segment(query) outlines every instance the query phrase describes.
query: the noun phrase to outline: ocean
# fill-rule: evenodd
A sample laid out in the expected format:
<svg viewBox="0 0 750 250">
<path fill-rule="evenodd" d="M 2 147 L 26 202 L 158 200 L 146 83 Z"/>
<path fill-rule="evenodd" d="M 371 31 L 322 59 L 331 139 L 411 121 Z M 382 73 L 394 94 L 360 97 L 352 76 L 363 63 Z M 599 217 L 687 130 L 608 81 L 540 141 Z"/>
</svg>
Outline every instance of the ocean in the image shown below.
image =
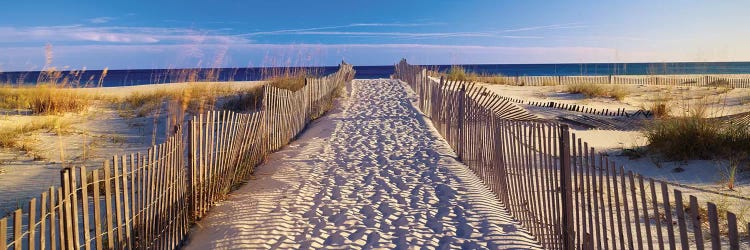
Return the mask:
<svg viewBox="0 0 750 250">
<path fill-rule="evenodd" d="M 678 63 L 597 63 L 575 64 L 487 64 L 475 65 L 471 64 L 461 65 L 468 71 L 483 74 L 500 74 L 508 76 L 578 76 L 619 74 L 617 75 L 672 74 L 750 74 L 750 62 L 680 62 Z M 266 73 L 275 69 L 263 68 L 222 68 L 220 69 L 190 69 L 186 70 L 162 69 L 109 70 L 102 80 L 102 86 L 125 86 L 175 82 L 186 79 L 185 72 L 197 72 L 197 79 L 205 79 L 211 72 L 218 73 L 216 78 L 220 81 L 246 81 L 261 80 Z M 11 84 L 35 84 L 40 75 L 40 71 L 27 71 L 25 72 L 0 72 L 0 83 Z M 66 77 L 81 86 L 98 86 L 102 70 L 89 70 L 76 75 L 74 71 L 63 71 L 61 78 Z M 386 78 L 393 74 L 394 66 L 354 66 L 357 73 L 355 78 L 365 79 Z M 337 70 L 338 66 L 327 66 L 325 67 L 307 67 L 306 69 L 321 75 L 329 74 Z M 425 65 L 426 67 L 443 71 L 449 69 L 452 65 Z"/>
</svg>

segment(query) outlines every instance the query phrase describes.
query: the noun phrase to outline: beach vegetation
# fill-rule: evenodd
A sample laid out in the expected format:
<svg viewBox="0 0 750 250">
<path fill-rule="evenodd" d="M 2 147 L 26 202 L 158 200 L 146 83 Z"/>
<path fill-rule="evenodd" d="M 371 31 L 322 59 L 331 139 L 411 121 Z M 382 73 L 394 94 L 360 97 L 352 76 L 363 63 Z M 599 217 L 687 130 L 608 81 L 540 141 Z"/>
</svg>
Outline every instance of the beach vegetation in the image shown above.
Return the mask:
<svg viewBox="0 0 750 250">
<path fill-rule="evenodd" d="M 249 90 L 241 91 L 227 97 L 222 105 L 222 109 L 231 110 L 231 111 L 240 112 L 256 111 L 261 107 L 263 95 L 262 88 L 257 88 Z"/>
<path fill-rule="evenodd" d="M 648 110 L 652 113 L 655 118 L 664 118 L 670 116 L 671 110 L 671 100 L 669 97 L 663 96 L 659 96 L 652 101 L 650 105 L 647 109 Z"/>
<path fill-rule="evenodd" d="M 648 148 L 652 152 L 658 153 L 670 160 L 715 159 L 723 159 L 750 151 L 750 123 L 733 121 L 721 122 L 705 117 L 706 113 L 705 109 L 699 107 L 691 110 L 687 116 L 679 117 L 671 117 L 663 116 L 646 125 L 643 133 L 649 142 Z"/>
<path fill-rule="evenodd" d="M 45 48 L 45 56 L 46 62 L 43 71 L 39 74 L 36 85 L 29 86 L 23 85 L 14 86 L 10 85 L 0 86 L 0 109 L 25 110 L 29 110 L 34 114 L 60 114 L 70 112 L 80 112 L 86 110 L 91 104 L 93 96 L 76 92 L 72 88 L 82 86 L 84 69 L 71 71 L 67 74 L 64 74 L 55 67 L 51 66 L 53 58 L 52 50 L 52 46 L 48 44 Z"/>
<path fill-rule="evenodd" d="M 463 67 L 455 65 L 454 64 L 447 72 L 447 80 L 456 81 L 469 81 L 471 77 L 475 76 L 469 73 L 468 75 L 466 71 Z"/>
<path fill-rule="evenodd" d="M 589 98 L 596 97 L 600 97 L 613 98 L 617 100 L 622 100 L 629 95 L 629 91 L 623 87 L 618 85 L 610 85 L 587 83 L 578 83 L 574 84 L 566 85 L 566 92 L 574 94 L 582 94 Z"/>
<path fill-rule="evenodd" d="M 454 65 L 449 69 L 445 72 L 441 72 L 434 70 L 429 72 L 433 72 L 432 75 L 439 77 L 444 77 L 448 80 L 453 81 L 460 81 L 477 82 L 500 85 L 507 85 L 512 83 L 507 78 L 501 74 L 476 73 L 467 71 L 461 66 Z"/>
<path fill-rule="evenodd" d="M 286 67 L 265 68 L 262 73 L 262 79 L 267 82 L 268 85 L 292 91 L 296 91 L 304 87 L 306 83 L 306 79 L 309 78 L 317 77 L 320 70 L 316 70 L 314 69 L 310 70 L 302 68 Z"/>
<path fill-rule="evenodd" d="M 85 111 L 90 105 L 95 98 L 90 95 L 78 92 L 71 88 L 66 88 L 48 84 L 40 84 L 35 86 L 0 86 L 0 109 L 21 110 L 27 110 L 34 114 L 48 115 L 49 114 L 61 114 L 69 112 L 78 112 Z"/>
<path fill-rule="evenodd" d="M 116 101 L 120 104 L 121 111 L 125 114 L 130 114 L 136 117 L 144 117 L 152 114 L 163 107 L 168 100 L 178 104 L 183 111 L 188 111 L 195 114 L 208 110 L 212 110 L 216 105 L 219 98 L 230 95 L 235 91 L 228 85 L 217 83 L 188 83 L 188 86 L 184 88 L 171 90 L 163 89 L 158 89 L 151 91 L 135 92 Z"/>
<path fill-rule="evenodd" d="M 0 148 L 16 148 L 23 149 L 27 147 L 19 143 L 19 139 L 20 137 L 29 133 L 42 130 L 48 132 L 58 135 L 62 135 L 68 133 L 73 123 L 71 120 L 58 116 L 47 116 L 43 117 L 39 117 L 29 122 L 19 126 L 9 127 L 4 127 L 0 132 Z"/>
</svg>

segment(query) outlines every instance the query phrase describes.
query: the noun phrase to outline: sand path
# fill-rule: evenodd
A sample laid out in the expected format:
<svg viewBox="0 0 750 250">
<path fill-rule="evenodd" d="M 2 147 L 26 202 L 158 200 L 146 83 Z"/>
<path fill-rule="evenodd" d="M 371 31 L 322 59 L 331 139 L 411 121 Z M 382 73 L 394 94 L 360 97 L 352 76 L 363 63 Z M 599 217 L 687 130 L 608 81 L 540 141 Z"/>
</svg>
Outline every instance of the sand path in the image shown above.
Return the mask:
<svg viewBox="0 0 750 250">
<path fill-rule="evenodd" d="M 256 170 L 255 178 L 231 195 L 228 200 L 214 207 L 207 217 L 200 221 L 190 238 L 187 249 L 299 249 L 317 248 L 336 249 L 361 248 L 431 249 L 440 248 L 461 249 L 538 248 L 537 244 L 506 211 L 503 206 L 466 166 L 455 160 L 455 155 L 446 143 L 413 105 L 414 93 L 395 80 L 355 80 L 351 87 L 351 97 L 340 102 L 338 108 L 311 125 L 299 139 L 270 157 L 268 162 Z"/>
</svg>

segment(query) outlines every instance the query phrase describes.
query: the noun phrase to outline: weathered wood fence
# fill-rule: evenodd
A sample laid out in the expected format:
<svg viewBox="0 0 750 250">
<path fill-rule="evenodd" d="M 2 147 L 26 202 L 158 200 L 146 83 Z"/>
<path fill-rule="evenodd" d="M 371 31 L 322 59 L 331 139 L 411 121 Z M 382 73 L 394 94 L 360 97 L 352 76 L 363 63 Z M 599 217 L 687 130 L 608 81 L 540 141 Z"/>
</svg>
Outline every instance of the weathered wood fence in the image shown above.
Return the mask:
<svg viewBox="0 0 750 250">
<path fill-rule="evenodd" d="M 7 217 L 0 219 L 0 249 L 177 249 L 186 237 L 192 224 L 203 217 L 214 203 L 224 198 L 233 187 L 243 182 L 265 156 L 290 142 L 311 121 L 330 109 L 339 89 L 355 75 L 352 65 L 342 63 L 338 72 L 321 78 L 307 79 L 304 88 L 294 92 L 269 86 L 264 87 L 263 108 L 255 113 L 243 114 L 226 111 L 213 111 L 193 117 L 186 126 L 180 127 L 164 143 L 151 147 L 147 152 L 123 156 L 115 156 L 99 169 L 89 171 L 84 167 L 63 170 L 61 174 L 61 187 L 53 187 Z"/>
<path fill-rule="evenodd" d="M 738 221 L 736 214 L 728 211 L 720 211 L 714 203 L 700 202 L 696 196 L 685 197 L 684 192 L 670 183 L 648 178 L 626 170 L 592 148 L 569 131 L 567 126 L 551 122 L 534 119 L 512 102 L 484 88 L 468 83 L 439 81 L 427 76 L 426 70 L 403 61 L 396 65 L 396 78 L 406 81 L 418 95 L 418 106 L 430 118 L 437 129 L 455 150 L 462 161 L 477 174 L 507 207 L 510 213 L 523 224 L 544 247 L 550 249 L 702 249 L 708 244 L 712 249 L 739 249 L 742 242 L 744 248 L 750 247 L 747 232 L 740 234 L 740 229 L 750 228 L 750 224 Z"/>
<path fill-rule="evenodd" d="M 498 76 L 493 78 L 499 78 L 501 82 L 514 85 L 533 86 L 547 86 L 560 85 L 583 84 L 620 84 L 643 85 L 693 86 L 725 87 L 740 88 L 750 88 L 750 74 L 708 74 L 704 75 L 698 74 L 686 74 L 682 75 L 613 75 L 591 76 Z"/>
<path fill-rule="evenodd" d="M 544 101 L 546 102 L 538 101 L 528 101 L 515 98 L 503 97 L 499 97 L 516 103 L 529 105 L 530 106 L 542 107 L 558 109 L 590 114 L 604 116 L 615 116 L 634 117 L 643 116 L 647 118 L 653 115 L 651 111 L 642 109 L 638 110 L 631 110 L 629 111 L 624 108 L 619 108 L 615 110 L 588 107 L 584 105 L 560 103 L 558 102 Z"/>
</svg>

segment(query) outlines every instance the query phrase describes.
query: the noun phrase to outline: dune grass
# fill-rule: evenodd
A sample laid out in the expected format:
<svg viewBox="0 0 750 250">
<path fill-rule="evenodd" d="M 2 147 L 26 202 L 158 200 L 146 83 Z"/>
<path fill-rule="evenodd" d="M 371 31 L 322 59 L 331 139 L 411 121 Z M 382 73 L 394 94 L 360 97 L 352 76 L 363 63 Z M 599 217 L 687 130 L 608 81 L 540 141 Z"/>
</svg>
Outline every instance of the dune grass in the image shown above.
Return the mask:
<svg viewBox="0 0 750 250">
<path fill-rule="evenodd" d="M 719 122 L 705 117 L 707 111 L 699 106 L 691 110 L 690 115 L 683 117 L 665 117 L 656 120 L 644 128 L 644 134 L 649 142 L 649 150 L 660 154 L 666 158 L 672 160 L 715 159 L 726 159 L 750 152 L 750 124 L 739 122 Z"/>
<path fill-rule="evenodd" d="M 630 94 L 626 89 L 621 86 L 617 85 L 607 85 L 588 83 L 580 83 L 578 84 L 571 84 L 566 86 L 566 92 L 576 94 L 580 93 L 584 95 L 589 98 L 596 97 L 600 97 L 613 98 L 617 100 L 622 100 Z"/>
<path fill-rule="evenodd" d="M 506 77 L 501 74 L 480 74 L 472 72 L 467 72 L 463 67 L 459 66 L 453 66 L 446 72 L 439 72 L 435 71 L 437 76 L 444 76 L 447 80 L 456 81 L 483 82 L 482 83 L 505 85 L 510 84 Z"/>
<path fill-rule="evenodd" d="M 446 77 L 448 80 L 455 81 L 469 81 L 476 76 L 475 74 L 471 73 L 467 73 L 463 67 L 459 66 L 452 66 L 447 72 Z"/>
<path fill-rule="evenodd" d="M 87 86 L 95 79 L 82 79 L 85 69 L 81 70 L 72 70 L 68 74 L 64 74 L 52 65 L 53 54 L 51 45 L 47 44 L 45 48 L 45 54 L 46 62 L 43 71 L 39 74 L 36 85 L 31 86 L 23 85 L 14 86 L 10 85 L 0 85 L 0 109 L 25 110 L 29 110 L 34 114 L 41 114 L 45 115 L 54 114 L 60 114 L 70 112 L 80 112 L 85 110 L 90 106 L 92 101 L 96 97 L 75 91 L 73 88 L 81 86 Z M 98 81 L 101 83 L 106 74 L 107 70 L 106 68 Z"/>
<path fill-rule="evenodd" d="M 231 96 L 228 96 L 227 100 L 222 104 L 222 109 L 231 110 L 231 111 L 240 112 L 254 111 L 258 109 L 262 104 L 263 95 L 262 88 L 256 88 L 249 90 L 241 91 Z"/>
<path fill-rule="evenodd" d="M 262 73 L 262 78 L 271 86 L 292 91 L 296 91 L 300 89 L 305 86 L 305 79 L 315 77 L 319 74 L 318 70 L 310 70 L 299 68 L 283 67 L 285 68 L 273 68 L 265 69 Z"/>
<path fill-rule="evenodd" d="M 0 109 L 25 110 L 29 110 L 34 114 L 60 114 L 68 112 L 80 112 L 86 110 L 91 104 L 94 97 L 90 95 L 77 92 L 73 89 L 51 84 L 42 84 L 34 86 L 0 86 Z"/>
<path fill-rule="evenodd" d="M 230 86 L 224 84 L 190 83 L 186 88 L 173 90 L 159 89 L 153 91 L 141 92 L 136 92 L 116 101 L 120 104 L 120 110 L 127 114 L 137 117 L 144 117 L 152 114 L 164 106 L 165 102 L 171 101 L 179 104 L 183 111 L 188 111 L 194 113 L 200 113 L 203 111 L 213 109 L 216 105 L 218 98 L 235 93 Z"/>
<path fill-rule="evenodd" d="M 69 132 L 70 128 L 73 123 L 70 120 L 63 117 L 55 116 L 49 116 L 45 117 L 40 117 L 22 125 L 13 127 L 4 127 L 0 132 L 0 147 L 7 148 L 12 148 L 21 146 L 18 142 L 19 137 L 35 131 L 44 130 L 48 132 L 51 132 L 57 135 L 61 135 Z"/>
</svg>

